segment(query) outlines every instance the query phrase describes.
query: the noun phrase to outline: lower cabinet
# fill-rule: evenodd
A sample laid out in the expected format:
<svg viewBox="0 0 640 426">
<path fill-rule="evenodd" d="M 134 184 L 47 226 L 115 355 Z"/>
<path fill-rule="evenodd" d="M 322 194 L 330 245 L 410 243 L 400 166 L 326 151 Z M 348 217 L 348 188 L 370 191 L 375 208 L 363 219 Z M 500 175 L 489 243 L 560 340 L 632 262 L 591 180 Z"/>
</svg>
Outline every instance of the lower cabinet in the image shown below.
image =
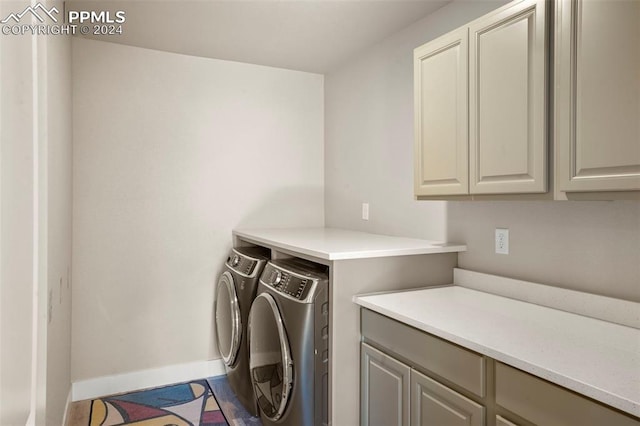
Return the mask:
<svg viewBox="0 0 640 426">
<path fill-rule="evenodd" d="M 430 426 L 484 426 L 484 407 L 430 378 L 411 368 L 405 364 L 365 343 L 361 343 L 361 424 L 369 426 L 407 426 L 411 425 Z"/>
<path fill-rule="evenodd" d="M 640 426 L 640 419 L 621 412 L 603 404 L 510 366 L 409 326 L 364 308 L 361 312 L 361 331 L 363 338 L 361 345 L 361 414 L 360 421 L 362 426 Z"/>
<path fill-rule="evenodd" d="M 411 370 L 411 379 L 410 424 L 424 426 L 482 426 L 484 422 L 484 407 L 430 378 L 414 370 Z"/>
<path fill-rule="evenodd" d="M 361 421 L 362 425 L 379 426 L 388 426 L 392 425 L 403 426 L 409 426 L 410 368 L 388 355 L 362 342 L 361 353 Z"/>
<path fill-rule="evenodd" d="M 495 377 L 496 403 L 499 408 L 507 410 L 536 425 L 553 426 L 571 425 L 590 426 L 640 426 L 638 418 L 633 418 L 561 387 L 504 364 L 496 361 Z M 513 425 L 516 424 L 503 419 L 497 425 Z"/>
<path fill-rule="evenodd" d="M 497 415 L 496 418 L 496 426 L 519 426 L 514 423 L 513 423 L 499 415 Z"/>
</svg>

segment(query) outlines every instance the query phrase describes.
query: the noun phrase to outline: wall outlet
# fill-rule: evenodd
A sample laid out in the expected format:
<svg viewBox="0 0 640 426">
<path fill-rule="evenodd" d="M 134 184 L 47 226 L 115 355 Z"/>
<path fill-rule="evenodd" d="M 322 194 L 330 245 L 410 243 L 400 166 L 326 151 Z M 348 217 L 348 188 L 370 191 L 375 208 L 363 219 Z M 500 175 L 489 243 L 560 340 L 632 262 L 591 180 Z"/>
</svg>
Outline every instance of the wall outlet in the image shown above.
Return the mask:
<svg viewBox="0 0 640 426">
<path fill-rule="evenodd" d="M 369 220 L 369 204 L 367 203 L 362 203 L 362 219 L 365 220 Z"/>
<path fill-rule="evenodd" d="M 495 228 L 495 254 L 509 254 L 509 230 L 505 228 Z"/>
</svg>

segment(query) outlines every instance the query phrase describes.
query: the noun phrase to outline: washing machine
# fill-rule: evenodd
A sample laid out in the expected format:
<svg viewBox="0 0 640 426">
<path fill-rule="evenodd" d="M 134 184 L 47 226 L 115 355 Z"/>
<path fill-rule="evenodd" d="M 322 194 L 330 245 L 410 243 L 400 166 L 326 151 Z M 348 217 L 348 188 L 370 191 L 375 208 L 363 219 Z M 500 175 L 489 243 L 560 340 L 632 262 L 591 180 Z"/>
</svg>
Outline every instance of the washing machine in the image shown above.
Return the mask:
<svg viewBox="0 0 640 426">
<path fill-rule="evenodd" d="M 326 267 L 301 260 L 278 260 L 267 263 L 260 279 L 257 296 L 253 303 L 249 318 L 249 364 L 254 392 L 259 407 L 263 425 L 298 426 L 318 426 L 328 424 L 328 358 L 329 324 L 328 276 Z"/>
<path fill-rule="evenodd" d="M 269 258 L 270 250 L 257 247 L 248 248 L 233 248 L 224 265 L 224 269 L 217 283 L 214 310 L 217 344 L 225 365 L 227 376 L 230 386 L 247 411 L 257 417 L 258 411 L 251 381 L 248 360 L 248 347 L 247 328 L 250 309 L 257 292 L 259 278 Z"/>
</svg>

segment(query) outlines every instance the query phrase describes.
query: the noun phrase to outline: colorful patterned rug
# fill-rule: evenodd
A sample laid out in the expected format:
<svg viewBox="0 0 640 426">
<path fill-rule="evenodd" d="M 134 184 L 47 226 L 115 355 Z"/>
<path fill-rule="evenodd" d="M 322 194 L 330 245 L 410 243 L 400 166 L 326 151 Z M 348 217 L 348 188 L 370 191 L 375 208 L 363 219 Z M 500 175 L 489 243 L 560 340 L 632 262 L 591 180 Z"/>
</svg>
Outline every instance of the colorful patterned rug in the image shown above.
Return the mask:
<svg viewBox="0 0 640 426">
<path fill-rule="evenodd" d="M 229 426 L 206 380 L 200 380 L 187 383 L 179 384 L 96 399 L 92 401 L 89 426 L 120 426 L 124 425 L 147 426 Z"/>
<path fill-rule="evenodd" d="M 242 405 L 232 390 L 226 376 L 223 375 L 207 379 L 209 386 L 213 392 L 217 401 L 225 416 L 231 426 L 261 426 L 262 424 L 259 417 L 253 417 Z"/>
</svg>

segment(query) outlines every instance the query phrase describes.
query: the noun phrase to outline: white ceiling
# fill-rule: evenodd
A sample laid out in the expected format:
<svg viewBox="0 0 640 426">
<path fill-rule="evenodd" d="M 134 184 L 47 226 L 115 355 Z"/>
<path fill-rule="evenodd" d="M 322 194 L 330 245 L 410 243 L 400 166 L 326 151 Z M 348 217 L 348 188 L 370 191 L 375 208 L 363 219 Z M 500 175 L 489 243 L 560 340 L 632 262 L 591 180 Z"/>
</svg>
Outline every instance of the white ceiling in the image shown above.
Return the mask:
<svg viewBox="0 0 640 426">
<path fill-rule="evenodd" d="M 67 4 L 67 9 L 98 11 L 105 10 L 112 11 L 123 10 L 127 14 L 122 35 L 92 36 L 97 39 L 164 51 L 320 73 L 328 72 L 362 49 L 374 44 L 434 11 L 451 0 L 404 1 L 400 0 L 308 0 L 158 1 L 99 1 L 72 1 Z"/>
</svg>

